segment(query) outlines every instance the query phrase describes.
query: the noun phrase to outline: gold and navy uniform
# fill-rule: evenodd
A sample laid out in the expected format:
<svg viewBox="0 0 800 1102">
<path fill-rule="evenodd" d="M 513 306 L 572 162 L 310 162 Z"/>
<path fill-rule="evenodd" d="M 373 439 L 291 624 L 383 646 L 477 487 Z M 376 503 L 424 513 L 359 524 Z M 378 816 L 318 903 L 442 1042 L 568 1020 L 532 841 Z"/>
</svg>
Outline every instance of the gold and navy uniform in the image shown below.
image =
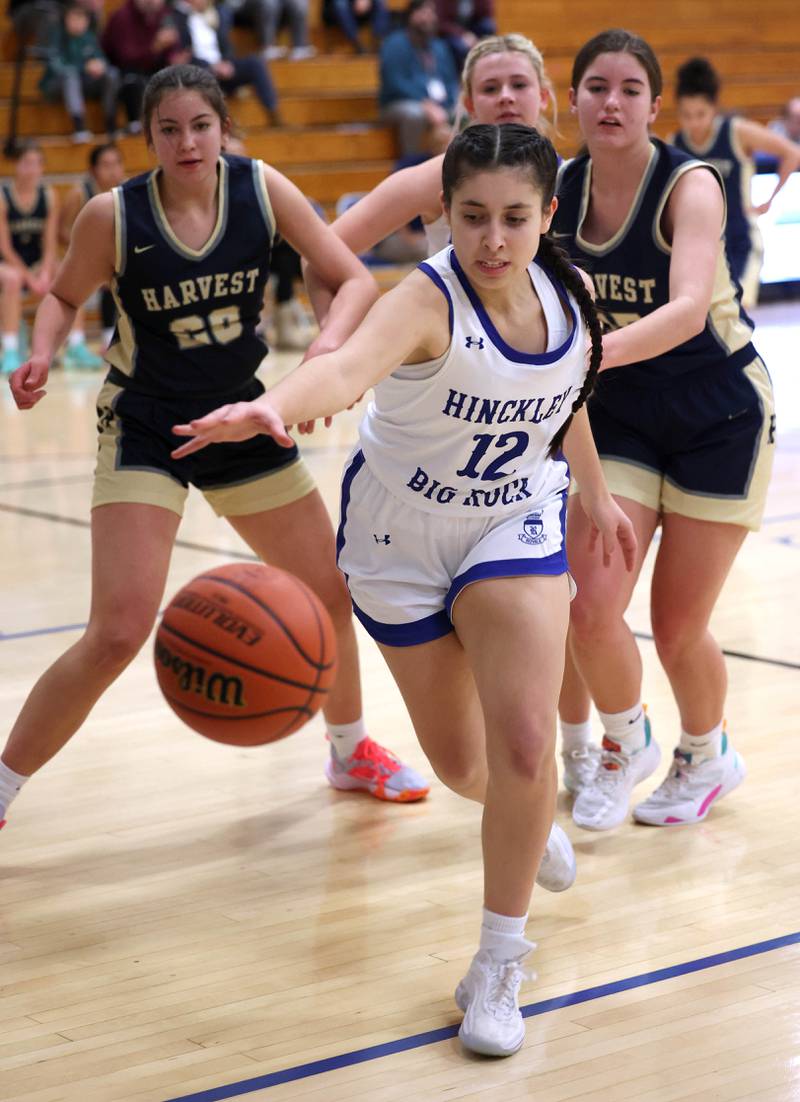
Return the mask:
<svg viewBox="0 0 800 1102">
<path fill-rule="evenodd" d="M 756 253 L 759 269 L 763 250 L 760 235 L 754 218 L 750 212 L 751 202 L 751 183 L 755 168 L 753 161 L 742 150 L 736 136 L 735 119 L 729 116 L 719 116 L 715 119 L 710 139 L 702 146 L 694 146 L 683 132 L 678 132 L 673 139 L 673 145 L 687 154 L 711 164 L 720 174 L 725 191 L 727 208 L 726 227 L 726 253 L 734 280 L 743 284 L 746 271 L 752 253 Z"/>
<path fill-rule="evenodd" d="M 172 425 L 196 419 L 225 403 L 252 400 L 265 391 L 255 374 L 268 349 L 256 332 L 269 272 L 275 225 L 261 162 L 227 155 L 220 158 L 217 220 L 205 246 L 195 251 L 177 239 L 165 216 L 157 185 L 160 168 L 132 179 L 113 190 L 115 233 L 115 272 L 111 287 L 118 314 L 115 334 L 105 358 L 112 364 L 98 403 L 100 449 L 94 505 L 116 501 L 160 504 L 180 513 L 189 483 L 197 486 L 224 516 L 248 513 L 294 500 L 300 466 L 296 447 L 282 448 L 263 434 L 245 442 L 215 444 L 176 462 L 169 453 L 183 441 L 172 434 Z M 286 478 L 273 478 L 270 502 L 237 490 L 282 471 Z M 306 494 L 314 484 L 303 474 Z M 121 480 L 121 471 L 133 477 Z"/>
<path fill-rule="evenodd" d="M 652 507 L 704 519 L 718 519 L 757 528 L 762 511 L 773 450 L 774 420 L 770 379 L 751 341 L 753 325 L 741 307 L 737 287 L 731 278 L 721 236 L 711 303 L 702 332 L 666 352 L 643 361 L 601 372 L 588 406 L 594 438 L 612 491 Z M 606 330 L 619 329 L 668 304 L 671 244 L 664 236 L 662 218 L 675 183 L 690 171 L 710 171 L 722 186 L 717 170 L 653 138 L 650 159 L 626 220 L 609 241 L 599 245 L 585 240 L 581 232 L 590 201 L 591 159 L 584 154 L 562 166 L 558 187 L 559 205 L 550 231 L 574 262 L 593 277 L 598 310 Z"/>
<path fill-rule="evenodd" d="M 43 253 L 43 238 L 51 201 L 48 189 L 45 185 L 40 184 L 37 191 L 36 199 L 32 207 L 27 211 L 20 207 L 16 199 L 13 186 L 4 183 L 2 189 L 12 247 L 29 269 L 41 261 Z"/>
</svg>

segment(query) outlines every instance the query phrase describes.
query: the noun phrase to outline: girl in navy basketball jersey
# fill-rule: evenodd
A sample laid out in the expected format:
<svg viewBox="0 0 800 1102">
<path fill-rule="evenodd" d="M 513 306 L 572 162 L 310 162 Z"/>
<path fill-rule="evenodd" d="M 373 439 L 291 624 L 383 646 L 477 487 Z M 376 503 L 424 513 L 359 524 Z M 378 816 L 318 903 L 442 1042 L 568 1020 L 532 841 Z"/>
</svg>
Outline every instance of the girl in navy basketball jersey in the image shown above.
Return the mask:
<svg viewBox="0 0 800 1102">
<path fill-rule="evenodd" d="M 52 281 L 57 261 L 58 210 L 56 197 L 51 187 L 43 182 L 44 157 L 41 149 L 35 142 L 24 144 L 17 158 L 14 180 L 2 186 L 0 197 L 0 324 L 2 328 L 2 357 L 0 361 L 0 373 L 10 375 L 21 363 L 18 338 L 21 315 L 21 298 L 26 291 L 38 297 L 46 293 Z"/>
<path fill-rule="evenodd" d="M 301 577 L 321 596 L 332 616 L 337 633 L 340 673 L 325 711 L 331 743 L 327 777 L 338 788 L 364 788 L 380 798 L 399 801 L 421 798 L 428 789 L 422 778 L 368 738 L 363 726 L 356 645 L 347 590 L 335 567 L 333 532 L 323 502 L 294 447 L 287 450 L 266 439 L 212 449 L 201 461 L 172 459 L 172 424 L 214 409 L 224 397 L 254 397 L 264 391 L 255 374 L 267 349 L 256 333 L 274 233 L 279 230 L 338 291 L 317 348 L 340 344 L 378 293 L 366 270 L 309 207 L 301 193 L 283 175 L 255 160 L 219 155 L 230 122 L 218 84 L 208 71 L 189 65 L 159 71 L 148 84 L 144 108 L 145 130 L 160 167 L 88 201 L 75 222 L 67 256 L 37 314 L 30 359 L 9 380 L 18 408 L 28 410 L 44 397 L 49 366 L 80 305 L 100 285 L 111 285 L 120 317 L 107 357 L 112 366 L 98 400 L 99 445 L 92 510 L 93 586 L 90 619 L 85 635 L 38 680 L 14 725 L 0 763 L 0 819 L 24 780 L 51 758 L 77 730 L 102 692 L 118 677 L 148 637 L 163 594 L 170 557 L 189 484 L 196 485 L 260 557 Z"/>
<path fill-rule="evenodd" d="M 708 630 L 711 612 L 746 532 L 760 526 L 774 451 L 773 401 L 769 377 L 751 342 L 752 324 L 741 309 L 724 254 L 725 191 L 716 169 L 649 136 L 660 105 L 661 75 L 657 59 L 645 41 L 623 30 L 613 30 L 597 35 L 580 50 L 574 62 L 570 99 L 586 143 L 586 152 L 562 167 L 553 231 L 575 259 L 591 273 L 605 327 L 602 370 L 587 408 L 609 488 L 635 525 L 639 548 L 635 572 L 607 569 L 585 548 L 586 524 L 575 500 L 570 521 L 570 560 L 580 589 L 571 616 L 571 652 L 600 712 L 605 732 L 602 756 L 592 782 L 578 794 L 572 813 L 577 824 L 592 830 L 610 829 L 626 819 L 632 787 L 656 770 L 660 755 L 641 704 L 642 666 L 637 644 L 623 617 L 644 557 L 657 527 L 661 526 L 651 591 L 651 617 L 656 646 L 677 702 L 681 724 L 680 740 L 664 783 L 633 811 L 638 821 L 660 825 L 698 821 L 744 778 L 744 766 L 722 727 L 727 678 L 722 652 Z M 562 720 L 588 724 L 590 698 L 569 663 L 561 707 Z"/>
<path fill-rule="evenodd" d="M 473 126 L 453 141 L 443 160 L 443 194 L 454 245 L 438 253 L 378 302 L 353 336 L 336 352 L 310 360 L 258 400 L 233 404 L 174 431 L 195 438 L 175 453 L 190 456 L 213 441 L 246 440 L 265 432 L 288 447 L 292 443 L 283 426 L 341 411 L 372 385 L 377 386 L 343 479 L 338 549 L 358 618 L 379 645 L 409 709 L 418 737 L 439 777 L 457 793 L 483 803 L 484 907 L 478 951 L 455 995 L 465 1014 L 460 1036 L 476 1052 L 506 1056 L 521 1046 L 525 1030 L 517 1004 L 522 960 L 533 946 L 523 937 L 534 878 L 548 874 L 543 855 L 553 819 L 556 790 L 554 756 L 556 705 L 562 675 L 570 593 L 563 539 L 568 473 L 564 452 L 583 485 L 588 540 L 623 569 L 633 561 L 633 529 L 603 484 L 583 405 L 602 351 L 600 331 L 584 279 L 544 234 L 553 216 L 556 156 L 551 143 L 528 127 Z M 585 358 L 590 333 L 592 349 L 589 370 Z"/>
<path fill-rule="evenodd" d="M 764 213 L 793 171 L 800 169 L 800 147 L 754 121 L 718 113 L 719 76 L 706 58 L 691 58 L 679 67 L 675 91 L 680 129 L 672 140 L 676 147 L 716 166 L 723 180 L 727 202 L 726 249 L 732 275 L 742 288 L 742 301 L 745 307 L 754 305 L 758 299 L 759 277 L 763 254 L 763 245 L 756 221 L 757 215 Z M 778 159 L 778 181 L 770 199 L 755 210 L 751 205 L 750 189 L 755 167 L 753 158 L 756 153 L 768 153 Z"/>
</svg>

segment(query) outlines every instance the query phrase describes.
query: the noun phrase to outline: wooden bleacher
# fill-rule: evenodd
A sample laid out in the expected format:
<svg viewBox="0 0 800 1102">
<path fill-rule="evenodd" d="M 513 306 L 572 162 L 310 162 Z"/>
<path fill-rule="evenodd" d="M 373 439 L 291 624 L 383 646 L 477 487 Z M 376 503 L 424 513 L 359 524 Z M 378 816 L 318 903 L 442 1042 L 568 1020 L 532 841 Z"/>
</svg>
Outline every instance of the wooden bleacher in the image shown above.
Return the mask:
<svg viewBox="0 0 800 1102">
<path fill-rule="evenodd" d="M 723 106 L 764 122 L 777 115 L 786 99 L 800 91 L 800 27 L 795 0 L 763 0 L 758 6 L 744 0 L 674 0 L 668 5 L 635 4 L 605 0 L 496 0 L 499 27 L 525 33 L 540 46 L 557 89 L 559 120 L 557 143 L 564 155 L 573 152 L 580 140 L 566 101 L 574 51 L 592 34 L 612 25 L 624 25 L 645 36 L 658 52 L 665 76 L 664 107 L 654 130 L 663 137 L 675 128 L 672 83 L 677 66 L 691 54 L 707 54 L 723 74 Z M 378 69 L 375 56 L 355 56 L 337 32 L 320 26 L 318 0 L 312 6 L 312 38 L 319 47 L 332 52 L 306 62 L 277 61 L 270 66 L 279 92 L 285 125 L 274 130 L 264 127 L 259 106 L 252 98 L 232 98 L 231 111 L 251 155 L 262 157 L 289 175 L 304 191 L 330 209 L 341 193 L 371 188 L 390 171 L 396 152 L 391 132 L 379 124 L 376 100 Z M 70 143 L 68 118 L 60 104 L 42 104 L 36 88 L 42 65 L 32 62 L 25 73 L 19 120 L 20 135 L 41 138 L 49 174 L 65 184 L 83 172 L 88 149 Z M 151 163 L 143 138 L 123 138 L 120 142 L 129 172 L 142 171 Z M 0 131 L 5 135 L 9 118 L 12 65 L 8 60 L 0 62 Z M 95 133 L 102 133 L 98 104 L 89 104 L 88 123 Z M 239 48 L 254 49 L 254 39 L 246 32 L 236 31 Z M 12 56 L 13 43 L 6 23 L 3 39 L 6 60 Z M 0 175 L 9 175 L 13 165 L 0 157 Z M 391 7 L 402 8 L 403 0 L 392 0 Z"/>
</svg>

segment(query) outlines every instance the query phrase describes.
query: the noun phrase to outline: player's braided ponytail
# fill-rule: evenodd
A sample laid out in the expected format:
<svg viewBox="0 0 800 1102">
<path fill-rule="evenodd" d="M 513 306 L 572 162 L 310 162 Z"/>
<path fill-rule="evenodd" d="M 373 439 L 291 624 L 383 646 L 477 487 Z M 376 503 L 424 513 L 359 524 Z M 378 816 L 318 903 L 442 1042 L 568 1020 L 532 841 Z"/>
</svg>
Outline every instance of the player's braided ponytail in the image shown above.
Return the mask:
<svg viewBox="0 0 800 1102">
<path fill-rule="evenodd" d="M 545 268 L 564 285 L 576 300 L 591 338 L 591 351 L 588 370 L 582 386 L 573 403 L 570 416 L 553 437 L 548 450 L 551 457 L 559 450 L 573 417 L 586 401 L 593 388 L 602 358 L 602 331 L 598 315 L 591 296 L 579 272 L 570 262 L 567 255 L 547 234 L 540 239 L 537 257 Z"/>
</svg>

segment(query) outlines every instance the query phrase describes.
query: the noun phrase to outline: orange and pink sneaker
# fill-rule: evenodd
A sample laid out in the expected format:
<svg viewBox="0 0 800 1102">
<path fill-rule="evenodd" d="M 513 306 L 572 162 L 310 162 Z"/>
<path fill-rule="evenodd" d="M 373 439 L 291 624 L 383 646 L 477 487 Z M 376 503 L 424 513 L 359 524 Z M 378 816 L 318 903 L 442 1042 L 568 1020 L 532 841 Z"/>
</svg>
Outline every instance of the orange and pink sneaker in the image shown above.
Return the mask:
<svg viewBox="0 0 800 1102">
<path fill-rule="evenodd" d="M 429 786 L 421 775 L 410 766 L 404 764 L 390 751 L 379 745 L 367 736 L 361 739 L 352 755 L 345 759 L 340 759 L 332 748 L 325 770 L 328 781 L 336 789 L 365 791 L 379 799 L 394 802 L 413 802 L 425 798 L 429 791 Z"/>
</svg>

